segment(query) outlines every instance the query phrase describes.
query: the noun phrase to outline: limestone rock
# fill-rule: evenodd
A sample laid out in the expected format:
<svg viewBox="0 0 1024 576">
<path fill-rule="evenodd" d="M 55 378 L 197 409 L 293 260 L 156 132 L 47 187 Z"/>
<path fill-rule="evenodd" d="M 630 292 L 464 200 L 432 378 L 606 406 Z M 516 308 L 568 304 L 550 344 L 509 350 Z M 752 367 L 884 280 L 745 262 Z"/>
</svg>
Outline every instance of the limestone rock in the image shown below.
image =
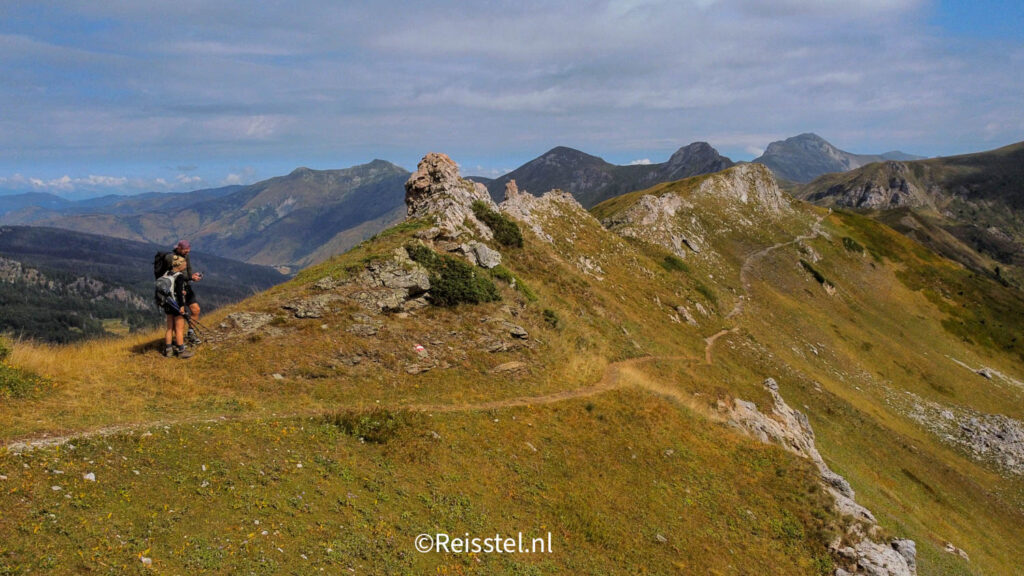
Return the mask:
<svg viewBox="0 0 1024 576">
<path fill-rule="evenodd" d="M 490 248 L 481 242 L 475 242 L 469 245 L 475 257 L 477 265 L 486 269 L 491 269 L 501 264 L 502 258 L 501 253 Z"/>
<path fill-rule="evenodd" d="M 408 218 L 429 218 L 434 222 L 437 232 L 431 239 L 443 238 L 454 239 L 465 233 L 475 234 L 485 239 L 491 239 L 493 234 L 489 227 L 477 219 L 470 206 L 477 200 L 495 207 L 484 185 L 461 178 L 456 164 L 446 154 L 430 153 L 422 159 L 416 172 L 411 175 L 405 186 Z M 466 228 L 467 221 L 472 228 Z"/>
<path fill-rule="evenodd" d="M 539 238 L 548 243 L 554 243 L 552 232 L 556 231 L 544 229 L 553 225 L 559 225 L 559 215 L 571 214 L 576 217 L 589 220 L 594 220 L 593 216 L 580 205 L 578 201 L 569 193 L 557 190 L 550 191 L 538 197 L 528 193 L 519 191 L 514 180 L 506 184 L 506 197 L 499 207 L 502 212 L 512 218 L 521 222 L 531 229 Z"/>
<path fill-rule="evenodd" d="M 245 335 L 256 331 L 265 326 L 275 318 L 272 314 L 266 313 L 239 312 L 230 314 L 226 317 L 226 321 L 236 329 Z"/>
<path fill-rule="evenodd" d="M 867 524 L 869 535 L 878 524 L 873 514 L 854 500 L 855 494 L 847 481 L 828 467 L 815 446 L 814 434 L 806 415 L 791 408 L 780 395 L 778 383 L 770 378 L 763 382 L 772 397 L 773 405 L 770 414 L 761 413 L 753 402 L 736 399 L 731 410 L 726 406 L 731 424 L 766 443 L 775 444 L 813 462 L 819 470 L 822 485 L 833 496 L 835 510 L 847 520 L 846 538 L 853 546 L 841 547 L 838 540 L 830 547 L 835 555 L 856 562 L 856 573 L 880 576 L 912 576 L 916 574 L 916 547 L 911 540 L 897 540 L 887 544 L 878 543 L 863 533 L 861 526 Z"/>
<path fill-rule="evenodd" d="M 329 307 L 332 302 L 342 299 L 339 295 L 333 294 L 321 294 L 315 296 L 290 302 L 282 306 L 283 309 L 293 311 L 295 318 L 320 318 L 329 311 Z"/>
</svg>

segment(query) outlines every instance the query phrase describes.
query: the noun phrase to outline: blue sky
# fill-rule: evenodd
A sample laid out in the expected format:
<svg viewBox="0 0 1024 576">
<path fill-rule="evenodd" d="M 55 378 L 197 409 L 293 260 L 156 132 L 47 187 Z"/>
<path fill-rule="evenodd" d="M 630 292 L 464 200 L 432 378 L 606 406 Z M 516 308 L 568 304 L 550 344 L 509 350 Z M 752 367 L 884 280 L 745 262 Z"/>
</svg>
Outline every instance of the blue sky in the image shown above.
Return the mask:
<svg viewBox="0 0 1024 576">
<path fill-rule="evenodd" d="M 753 159 L 770 142 L 811 130 L 851 153 L 878 153 L 896 149 L 931 156 L 981 151 L 1024 140 L 1024 6 L 1016 1 L 938 2 L 923 0 L 700 0 L 515 1 L 351 2 L 68 1 L 53 3 L 0 1 L 0 190 L 53 192 L 67 196 L 186 190 L 254 181 L 287 173 L 296 167 L 341 168 L 381 158 L 411 169 L 427 151 L 451 154 L 466 174 L 499 175 L 558 145 L 570 146 L 620 164 L 664 161 L 678 147 L 703 139 L 734 159 Z"/>
</svg>

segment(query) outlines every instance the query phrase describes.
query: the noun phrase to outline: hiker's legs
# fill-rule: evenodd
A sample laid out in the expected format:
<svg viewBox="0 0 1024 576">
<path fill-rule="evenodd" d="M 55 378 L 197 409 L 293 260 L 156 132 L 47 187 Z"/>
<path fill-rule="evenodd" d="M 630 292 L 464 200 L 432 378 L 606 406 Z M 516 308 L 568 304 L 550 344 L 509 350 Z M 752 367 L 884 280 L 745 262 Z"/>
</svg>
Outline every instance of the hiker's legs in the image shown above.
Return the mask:
<svg viewBox="0 0 1024 576">
<path fill-rule="evenodd" d="M 175 316 L 171 314 L 167 314 L 166 319 L 165 346 L 170 346 L 172 345 L 175 329 Z"/>
<path fill-rule="evenodd" d="M 194 291 L 192 291 L 190 287 L 185 296 L 185 303 L 189 310 L 191 318 L 194 320 L 198 320 L 201 312 L 200 307 L 196 299 Z"/>
<path fill-rule="evenodd" d="M 179 315 L 174 317 L 173 321 L 174 323 L 174 335 L 175 343 L 179 348 L 184 345 L 185 318 Z"/>
</svg>

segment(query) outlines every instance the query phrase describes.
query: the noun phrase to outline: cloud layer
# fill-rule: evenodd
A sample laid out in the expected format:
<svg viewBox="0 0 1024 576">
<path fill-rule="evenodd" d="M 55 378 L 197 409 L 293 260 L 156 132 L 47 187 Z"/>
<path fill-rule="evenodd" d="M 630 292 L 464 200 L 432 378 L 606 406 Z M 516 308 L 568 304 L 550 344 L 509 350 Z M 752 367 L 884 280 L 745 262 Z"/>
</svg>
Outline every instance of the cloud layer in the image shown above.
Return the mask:
<svg viewBox="0 0 1024 576">
<path fill-rule="evenodd" d="M 443 151 L 483 172 L 521 163 L 556 145 L 573 146 L 622 164 L 647 156 L 658 162 L 689 141 L 705 140 L 734 157 L 747 157 L 773 140 L 813 130 L 848 151 L 871 153 L 897 148 L 929 156 L 985 149 L 1021 139 L 1024 47 L 1012 39 L 954 38 L 929 17 L 938 7 L 922 0 L 784 0 L 768 3 L 745 0 L 639 0 L 516 2 L 393 2 L 212 3 L 211 2 L 61 3 L 57 6 L 4 2 L 0 41 L 0 187 L 10 187 L 16 173 L 54 189 L 130 189 L 137 184 L 180 189 L 237 180 L 248 165 L 253 177 L 269 177 L 284 166 L 342 167 L 378 157 L 411 167 L 424 152 Z M 88 173 L 117 173 L 126 165 L 147 166 L 139 178 L 75 176 L 68 164 Z M 154 166 L 196 166 L 194 171 L 155 170 Z"/>
</svg>

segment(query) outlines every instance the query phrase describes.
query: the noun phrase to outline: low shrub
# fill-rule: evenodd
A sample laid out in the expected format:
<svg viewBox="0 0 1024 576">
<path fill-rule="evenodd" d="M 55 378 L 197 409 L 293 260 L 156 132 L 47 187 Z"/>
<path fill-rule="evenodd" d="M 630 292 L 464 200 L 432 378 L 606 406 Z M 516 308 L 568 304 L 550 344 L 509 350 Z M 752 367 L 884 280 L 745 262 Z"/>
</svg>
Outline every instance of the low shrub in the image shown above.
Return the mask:
<svg viewBox="0 0 1024 576">
<path fill-rule="evenodd" d="M 464 303 L 475 304 L 500 300 L 500 295 L 497 288 L 489 276 L 477 273 L 476 267 L 451 256 L 438 254 L 424 245 L 409 244 L 405 247 L 411 259 L 428 269 L 430 285 L 429 298 L 432 304 L 439 306 L 453 306 Z"/>
<path fill-rule="evenodd" d="M 855 240 L 849 237 L 843 237 L 842 241 L 844 248 L 848 251 L 857 253 L 862 254 L 865 252 L 864 246 Z"/>
<path fill-rule="evenodd" d="M 544 309 L 542 313 L 543 319 L 546 324 L 553 329 L 557 329 L 559 327 L 560 321 L 558 316 L 556 312 L 550 309 Z"/>
<path fill-rule="evenodd" d="M 472 205 L 472 209 L 476 217 L 487 225 L 493 231 L 495 240 L 500 244 L 507 247 L 523 247 L 523 237 L 519 226 L 505 215 L 495 211 L 482 201 L 477 200 Z"/>
<path fill-rule="evenodd" d="M 686 273 L 690 272 L 689 266 L 680 258 L 674 255 L 670 254 L 665 256 L 663 260 L 658 263 L 666 270 L 671 272 L 674 271 L 680 271 Z"/>
</svg>

